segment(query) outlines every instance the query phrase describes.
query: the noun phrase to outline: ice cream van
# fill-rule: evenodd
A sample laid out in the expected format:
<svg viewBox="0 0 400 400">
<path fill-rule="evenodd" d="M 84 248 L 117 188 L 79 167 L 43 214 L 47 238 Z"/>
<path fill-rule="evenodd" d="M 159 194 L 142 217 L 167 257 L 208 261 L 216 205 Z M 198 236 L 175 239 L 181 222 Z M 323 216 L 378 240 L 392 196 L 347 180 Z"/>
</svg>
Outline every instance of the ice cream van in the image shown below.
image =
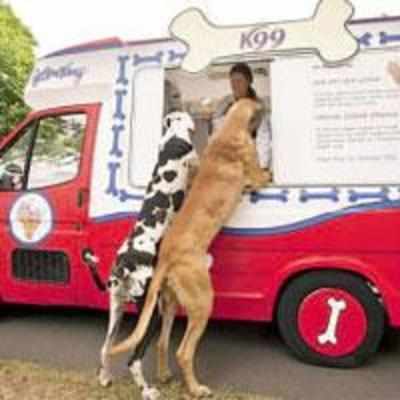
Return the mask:
<svg viewBox="0 0 400 400">
<path fill-rule="evenodd" d="M 213 318 L 255 321 L 277 321 L 284 340 L 300 359 L 317 364 L 344 367 L 359 365 L 377 351 L 385 326 L 400 327 L 400 17 L 351 21 L 349 28 L 359 40 L 362 49 L 355 58 L 336 68 L 325 67 L 318 58 L 309 54 L 268 58 L 261 53 L 244 59 L 253 70 L 257 93 L 269 104 L 272 133 L 272 166 L 274 181 L 271 186 L 256 193 L 244 195 L 241 204 L 210 248 L 214 260 L 211 273 L 216 295 Z M 97 288 L 94 272 L 87 266 L 87 254 L 95 254 L 99 259 L 98 276 L 105 281 L 117 249 L 133 226 L 156 156 L 157 144 L 161 134 L 163 113 L 171 95 L 166 88 L 167 82 L 179 91 L 185 107 L 196 123 L 196 146 L 200 154 L 211 133 L 213 112 L 220 99 L 230 92 L 228 71 L 237 60 L 233 57 L 220 60 L 198 74 L 189 74 L 179 67 L 187 50 L 183 43 L 169 39 L 137 42 L 109 39 L 65 49 L 39 59 L 26 88 L 25 98 L 33 112 L 0 142 L 0 300 L 4 307 L 10 303 L 45 305 L 60 305 L 108 309 L 108 295 Z"/>
</svg>

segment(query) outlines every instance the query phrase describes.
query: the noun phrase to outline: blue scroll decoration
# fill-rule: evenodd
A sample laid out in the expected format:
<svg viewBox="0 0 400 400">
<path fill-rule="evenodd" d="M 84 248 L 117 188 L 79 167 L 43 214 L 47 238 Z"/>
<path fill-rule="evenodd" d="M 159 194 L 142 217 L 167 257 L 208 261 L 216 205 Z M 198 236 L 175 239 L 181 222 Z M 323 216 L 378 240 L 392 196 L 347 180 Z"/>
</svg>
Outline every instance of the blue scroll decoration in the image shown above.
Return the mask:
<svg viewBox="0 0 400 400">
<path fill-rule="evenodd" d="M 118 196 L 119 190 L 118 192 L 117 183 L 117 174 L 118 170 L 120 167 L 120 163 L 118 162 L 109 162 L 108 165 L 109 178 L 108 181 L 108 186 L 106 190 L 106 194 L 110 194 L 114 197 Z"/>
<path fill-rule="evenodd" d="M 372 45 L 371 41 L 373 37 L 373 34 L 369 33 L 371 32 L 366 32 L 360 37 L 358 39 L 359 44 L 365 46 L 365 47 L 369 47 Z"/>
<path fill-rule="evenodd" d="M 389 194 L 389 190 L 387 187 L 383 187 L 377 191 L 371 192 L 361 192 L 354 189 L 349 190 L 349 201 L 351 202 L 355 202 L 361 200 L 369 199 L 378 200 L 383 202 L 387 202 L 390 201 Z"/>
<path fill-rule="evenodd" d="M 109 153 L 111 155 L 113 155 L 117 157 L 117 158 L 121 158 L 123 154 L 122 150 L 118 147 L 120 137 L 120 133 L 124 131 L 125 129 L 125 125 L 121 124 L 119 125 L 115 125 L 115 123 L 112 127 L 113 136 L 112 147 Z"/>
<path fill-rule="evenodd" d="M 108 165 L 108 183 L 105 193 L 117 198 L 119 194 L 119 190 L 117 187 L 117 175 L 121 167 L 119 159 L 123 156 L 123 152 L 119 145 L 121 136 L 125 131 L 126 126 L 125 121 L 126 117 L 123 111 L 124 102 L 128 92 L 127 88 L 129 84 L 127 66 L 130 59 L 130 55 L 122 55 L 117 58 L 118 64 L 116 82 L 116 88 L 114 92 L 114 111 L 112 117 L 113 124 L 111 130 L 113 137 L 111 148 L 109 152 L 110 158 Z"/>
<path fill-rule="evenodd" d="M 183 60 L 186 54 L 186 51 L 180 52 L 178 52 L 174 49 L 170 49 L 168 52 L 168 62 L 169 64 L 174 63 L 178 60 Z"/>
<path fill-rule="evenodd" d="M 121 189 L 119 193 L 119 198 L 121 202 L 125 202 L 129 200 L 137 200 L 141 201 L 144 199 L 144 195 L 135 194 L 131 194 L 126 191 L 125 189 Z"/>
<path fill-rule="evenodd" d="M 376 41 L 377 43 L 379 39 L 379 45 L 382 46 L 392 43 L 397 42 L 400 44 L 400 34 L 390 34 L 384 31 L 381 32 L 379 32 L 379 37 L 380 38 L 376 37 Z M 371 47 L 373 44 L 373 39 L 378 35 L 375 35 L 370 32 L 365 32 L 362 36 L 358 37 L 358 40 L 359 44 L 365 47 Z"/>
<path fill-rule="evenodd" d="M 160 64 L 162 63 L 163 51 L 158 51 L 157 53 L 151 56 L 142 56 L 139 54 L 135 54 L 133 58 L 133 66 L 136 67 L 139 65 L 146 64 L 151 64 L 153 63 Z"/>
<path fill-rule="evenodd" d="M 124 86 L 127 86 L 129 82 L 128 78 L 127 80 L 126 66 L 130 58 L 130 56 L 126 55 L 124 56 L 120 56 L 118 57 L 119 67 L 118 77 L 116 81 L 117 84 L 120 84 Z"/>
<path fill-rule="evenodd" d="M 251 192 L 250 195 L 250 202 L 252 203 L 256 203 L 262 200 L 273 201 L 279 201 L 285 203 L 289 202 L 288 201 L 288 197 L 289 191 L 288 189 L 283 189 L 279 192 L 275 193 L 271 193 Z"/>
<path fill-rule="evenodd" d="M 149 64 L 156 64 L 161 65 L 163 61 L 163 56 L 167 54 L 169 63 L 184 57 L 185 53 L 176 52 L 173 48 L 166 52 L 162 51 L 158 51 L 152 55 L 148 55 L 134 54 L 133 57 L 127 54 L 118 56 L 117 74 L 115 84 L 111 131 L 113 139 L 109 151 L 108 173 L 107 186 L 105 190 L 106 194 L 116 198 L 121 202 L 142 200 L 144 195 L 138 194 L 131 194 L 126 189 L 118 188 L 118 175 L 121 171 L 121 163 L 120 159 L 123 157 L 124 151 L 121 147 L 120 143 L 128 125 L 127 116 L 124 112 L 126 99 L 129 92 L 130 76 L 131 78 L 130 68 L 134 67 L 135 70 Z"/>
<path fill-rule="evenodd" d="M 334 202 L 338 202 L 339 200 L 339 190 L 336 188 L 332 188 L 328 191 L 315 192 L 307 191 L 306 189 L 302 189 L 300 192 L 300 196 L 299 200 L 303 203 L 307 202 L 311 200 L 324 200 L 324 199 L 333 201 Z"/>
<path fill-rule="evenodd" d="M 400 44 L 400 34 L 388 34 L 384 31 L 379 33 L 379 41 L 380 45 L 385 45 L 394 42 L 399 42 Z"/>
</svg>

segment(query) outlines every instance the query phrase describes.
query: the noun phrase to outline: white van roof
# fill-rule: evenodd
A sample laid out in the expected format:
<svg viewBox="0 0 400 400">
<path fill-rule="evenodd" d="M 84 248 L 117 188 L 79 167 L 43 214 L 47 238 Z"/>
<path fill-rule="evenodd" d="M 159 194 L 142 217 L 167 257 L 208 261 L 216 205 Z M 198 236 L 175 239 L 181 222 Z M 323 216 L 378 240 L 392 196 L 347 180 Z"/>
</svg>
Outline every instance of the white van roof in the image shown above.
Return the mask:
<svg viewBox="0 0 400 400">
<path fill-rule="evenodd" d="M 33 71 L 25 91 L 25 101 L 34 109 L 41 109 L 78 104 L 101 103 L 112 97 L 115 84 L 116 70 L 119 66 L 118 57 L 134 57 L 139 55 L 148 56 L 164 51 L 167 55 L 172 53 L 173 57 L 169 56 L 168 60 L 174 59 L 172 64 L 179 65 L 186 51 L 184 44 L 169 38 L 125 42 L 115 37 L 77 45 L 56 51 L 39 59 Z M 350 29 L 359 39 L 362 48 L 368 48 L 400 46 L 400 16 L 354 20 L 349 23 Z"/>
</svg>

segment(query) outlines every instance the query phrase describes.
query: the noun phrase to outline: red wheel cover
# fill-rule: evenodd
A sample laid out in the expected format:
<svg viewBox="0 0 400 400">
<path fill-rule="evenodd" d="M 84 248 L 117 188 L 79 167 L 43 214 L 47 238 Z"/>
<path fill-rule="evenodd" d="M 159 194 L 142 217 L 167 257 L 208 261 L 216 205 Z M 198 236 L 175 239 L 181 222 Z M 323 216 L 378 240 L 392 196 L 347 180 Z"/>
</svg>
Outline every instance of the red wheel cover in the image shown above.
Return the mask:
<svg viewBox="0 0 400 400">
<path fill-rule="evenodd" d="M 365 311 L 358 299 L 348 292 L 340 289 L 332 288 L 321 288 L 311 293 L 302 301 L 298 310 L 297 319 L 299 333 L 304 342 L 315 351 L 326 356 L 335 357 L 339 357 L 348 355 L 356 351 L 366 337 L 368 323 Z"/>
</svg>

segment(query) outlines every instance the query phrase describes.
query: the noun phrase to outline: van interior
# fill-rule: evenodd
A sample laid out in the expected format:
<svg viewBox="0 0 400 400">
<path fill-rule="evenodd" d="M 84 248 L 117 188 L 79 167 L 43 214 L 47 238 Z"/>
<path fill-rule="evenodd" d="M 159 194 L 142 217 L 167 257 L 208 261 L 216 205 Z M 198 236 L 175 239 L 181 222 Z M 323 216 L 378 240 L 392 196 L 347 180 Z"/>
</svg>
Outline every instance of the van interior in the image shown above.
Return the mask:
<svg viewBox="0 0 400 400">
<path fill-rule="evenodd" d="M 174 87 L 178 88 L 181 98 L 183 110 L 189 113 L 195 121 L 196 131 L 194 138 L 196 148 L 200 155 L 207 143 L 209 136 L 211 135 L 215 125 L 215 116 L 218 105 L 222 102 L 224 98 L 232 93 L 230 86 L 229 72 L 234 63 L 227 63 L 225 64 L 213 65 L 209 67 L 204 71 L 196 74 L 189 73 L 181 69 L 168 69 L 165 75 L 166 81 L 171 82 Z M 254 80 L 253 86 L 259 98 L 263 100 L 266 105 L 266 109 L 270 110 L 270 99 L 269 64 L 267 61 L 257 61 L 248 63 L 253 72 Z M 166 103 L 172 100 L 167 98 Z"/>
</svg>

